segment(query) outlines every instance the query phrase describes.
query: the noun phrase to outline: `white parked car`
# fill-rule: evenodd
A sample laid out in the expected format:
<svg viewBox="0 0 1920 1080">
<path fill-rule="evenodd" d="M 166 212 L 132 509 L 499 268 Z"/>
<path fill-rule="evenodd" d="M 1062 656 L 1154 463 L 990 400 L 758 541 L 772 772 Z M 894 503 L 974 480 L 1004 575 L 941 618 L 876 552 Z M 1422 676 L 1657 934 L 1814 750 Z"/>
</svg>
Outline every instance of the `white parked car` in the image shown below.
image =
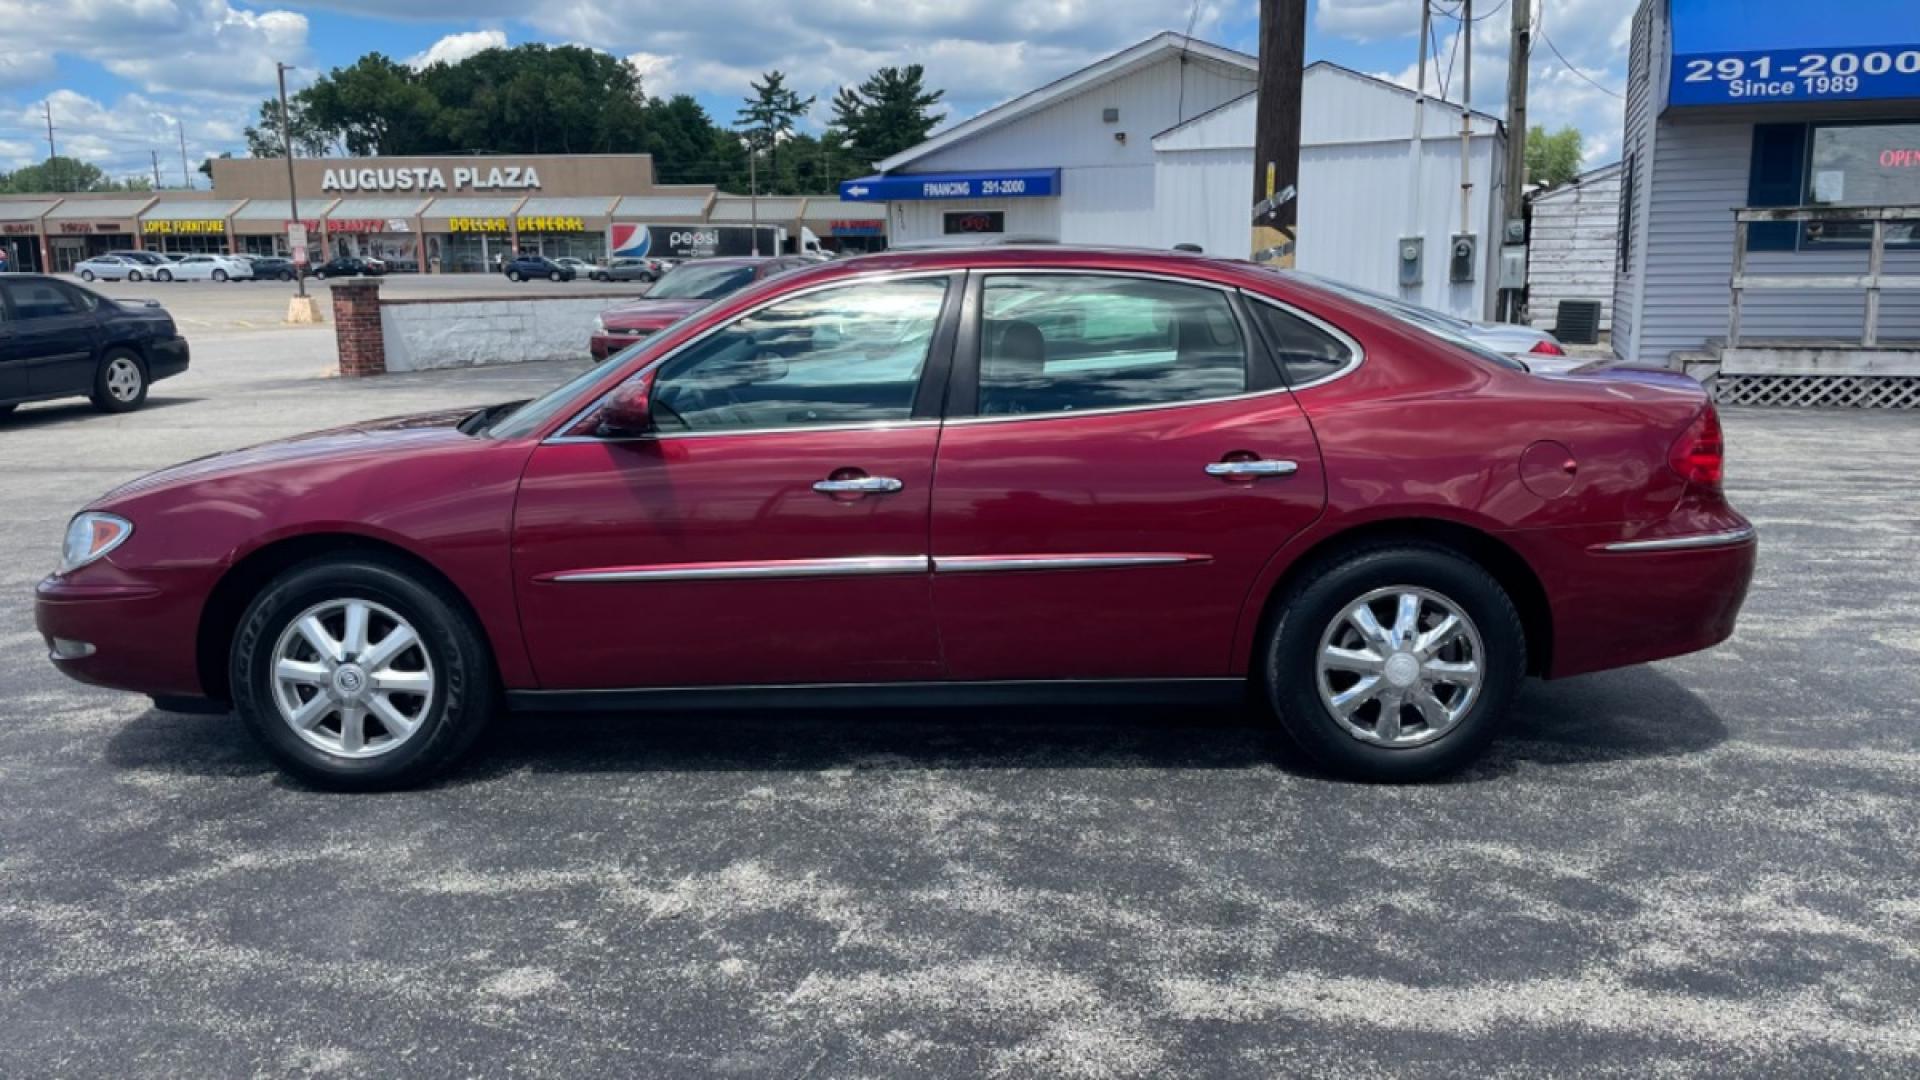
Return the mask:
<svg viewBox="0 0 1920 1080">
<path fill-rule="evenodd" d="M 161 268 L 156 275 L 160 280 L 172 279 L 185 281 L 200 280 L 224 281 L 250 279 L 254 277 L 253 264 L 237 256 L 208 254 L 191 254 L 185 256 L 168 268 Z"/>
<path fill-rule="evenodd" d="M 605 272 L 605 267 L 576 257 L 557 257 L 553 261 L 574 271 L 578 279 L 595 280 Z"/>
<path fill-rule="evenodd" d="M 1527 325 L 1473 321 L 1417 305 L 1398 298 L 1303 271 L 1289 271 L 1329 289 L 1346 294 L 1364 303 L 1385 310 L 1440 336 L 1460 338 L 1478 347 L 1519 360 L 1528 370 L 1543 374 L 1564 374 L 1590 363 L 1590 359 L 1570 356 L 1552 334 Z"/>
<path fill-rule="evenodd" d="M 91 282 L 96 280 L 113 281 L 125 280 L 138 281 L 154 276 L 154 268 L 141 262 L 115 255 L 99 255 L 85 260 L 75 265 L 72 272 L 84 281 Z"/>
</svg>

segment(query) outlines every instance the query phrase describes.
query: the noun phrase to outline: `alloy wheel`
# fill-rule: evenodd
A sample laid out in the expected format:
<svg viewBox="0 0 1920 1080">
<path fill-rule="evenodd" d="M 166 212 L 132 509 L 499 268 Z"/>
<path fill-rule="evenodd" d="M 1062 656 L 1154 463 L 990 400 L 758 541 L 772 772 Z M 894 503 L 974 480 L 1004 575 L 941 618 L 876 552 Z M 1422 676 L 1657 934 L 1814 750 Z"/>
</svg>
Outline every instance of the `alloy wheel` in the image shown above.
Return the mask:
<svg viewBox="0 0 1920 1080">
<path fill-rule="evenodd" d="M 138 400 L 143 382 L 143 376 L 137 361 L 127 355 L 116 355 L 108 363 L 105 382 L 108 393 L 118 402 L 130 404 Z"/>
<path fill-rule="evenodd" d="M 1409 748 L 1433 742 L 1457 726 L 1476 702 L 1485 671 L 1485 650 L 1478 628 L 1459 605 L 1435 591 L 1409 586 L 1395 586 L 1369 591 L 1338 614 L 1323 633 L 1316 658 L 1317 683 L 1322 704 L 1345 732 L 1361 742 L 1393 748 Z"/>
<path fill-rule="evenodd" d="M 310 608 L 289 623 L 273 648 L 271 677 L 274 703 L 281 718 L 300 739 L 328 753 L 349 758 L 373 758 L 400 748 L 419 732 L 435 703 L 436 676 L 420 635 L 408 621 L 384 605 L 356 598 L 325 601 Z"/>
</svg>

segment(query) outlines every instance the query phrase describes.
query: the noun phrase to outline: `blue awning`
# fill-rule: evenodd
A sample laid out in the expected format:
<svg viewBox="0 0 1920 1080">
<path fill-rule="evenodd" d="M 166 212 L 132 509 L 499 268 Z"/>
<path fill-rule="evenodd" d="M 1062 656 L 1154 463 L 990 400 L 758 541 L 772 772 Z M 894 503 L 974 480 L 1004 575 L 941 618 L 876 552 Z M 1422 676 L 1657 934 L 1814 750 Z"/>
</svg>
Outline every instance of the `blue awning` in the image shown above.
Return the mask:
<svg viewBox="0 0 1920 1080">
<path fill-rule="evenodd" d="M 1057 168 L 968 172 L 877 175 L 841 182 L 840 195 L 843 200 L 860 202 L 948 199 L 1050 197 L 1060 194 L 1061 171 Z"/>
<path fill-rule="evenodd" d="M 1920 99 L 1920 3 L 1915 0 L 1847 0 L 1843 3 L 1809 3 L 1804 0 L 1671 0 L 1673 58 L 1668 98 L 1670 106 L 1778 104 L 1831 101 Z"/>
</svg>

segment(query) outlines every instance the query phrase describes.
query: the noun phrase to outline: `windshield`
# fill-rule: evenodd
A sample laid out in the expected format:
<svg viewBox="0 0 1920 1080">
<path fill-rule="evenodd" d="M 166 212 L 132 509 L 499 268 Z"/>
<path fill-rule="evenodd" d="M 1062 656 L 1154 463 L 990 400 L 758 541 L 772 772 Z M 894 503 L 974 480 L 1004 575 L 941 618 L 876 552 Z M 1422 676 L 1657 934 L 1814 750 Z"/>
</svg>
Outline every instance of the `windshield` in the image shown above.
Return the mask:
<svg viewBox="0 0 1920 1080">
<path fill-rule="evenodd" d="M 486 429 L 485 435 L 495 438 L 516 438 L 534 433 L 556 416 L 577 405 L 575 399 L 589 387 L 625 362 L 637 352 L 647 349 L 669 338 L 683 325 L 699 317 L 701 312 L 695 311 L 686 315 L 654 334 L 616 353 L 547 393 L 505 414 Z"/>
<path fill-rule="evenodd" d="M 752 282 L 754 275 L 753 265 L 731 264 L 714 266 L 689 263 L 675 268 L 664 275 L 646 295 L 650 298 L 679 299 L 717 299 L 739 290 Z"/>
</svg>

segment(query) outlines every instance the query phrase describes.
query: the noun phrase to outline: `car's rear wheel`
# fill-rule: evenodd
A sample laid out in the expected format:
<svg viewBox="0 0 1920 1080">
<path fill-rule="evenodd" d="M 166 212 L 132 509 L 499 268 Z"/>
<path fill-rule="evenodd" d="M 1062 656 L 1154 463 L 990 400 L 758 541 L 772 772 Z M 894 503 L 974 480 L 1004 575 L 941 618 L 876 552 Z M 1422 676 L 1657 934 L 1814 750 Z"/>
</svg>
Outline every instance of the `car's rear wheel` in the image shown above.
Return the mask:
<svg viewBox="0 0 1920 1080">
<path fill-rule="evenodd" d="M 228 280 L 228 274 L 223 269 L 215 269 L 212 273 L 212 279 L 216 282 L 224 282 Z"/>
<path fill-rule="evenodd" d="M 558 271 L 552 271 L 549 275 L 549 279 L 554 282 L 560 282 L 563 278 L 563 274 Z"/>
<path fill-rule="evenodd" d="M 95 280 L 96 276 L 92 270 L 82 270 L 79 275 L 83 281 L 91 283 Z"/>
<path fill-rule="evenodd" d="M 1524 629 L 1507 591 L 1480 565 L 1449 549 L 1421 544 L 1394 544 L 1353 551 L 1309 569 L 1281 602 L 1265 642 L 1265 674 L 1270 703 L 1289 734 L 1318 762 L 1344 777 L 1375 782 L 1414 782 L 1456 771 L 1480 755 L 1499 731 L 1526 666 Z"/>
<path fill-rule="evenodd" d="M 138 355 L 128 349 L 113 349 L 104 355 L 97 369 L 91 399 L 96 408 L 106 413 L 123 413 L 138 408 L 146 399 L 149 386 L 146 368 Z"/>
<path fill-rule="evenodd" d="M 295 275 L 290 271 L 282 270 L 277 275 L 278 280 L 282 282 L 291 282 Z"/>
<path fill-rule="evenodd" d="M 156 273 L 156 279 L 161 282 L 169 282 L 173 280 L 173 276 L 170 270 L 162 269 Z"/>
<path fill-rule="evenodd" d="M 263 591 L 242 617 L 230 659 L 236 709 L 275 762 L 311 784 L 343 790 L 373 790 L 407 786 L 427 780 L 460 757 L 490 719 L 498 698 L 488 646 L 458 601 L 439 584 L 424 581 L 398 563 L 371 558 L 311 562 L 288 571 Z"/>
<path fill-rule="evenodd" d="M 522 279 L 520 272 L 516 270 L 509 270 L 506 275 L 509 281 L 520 282 Z"/>
<path fill-rule="evenodd" d="M 127 280 L 131 282 L 140 282 L 143 276 L 139 270 L 129 270 L 127 276 Z"/>
</svg>

